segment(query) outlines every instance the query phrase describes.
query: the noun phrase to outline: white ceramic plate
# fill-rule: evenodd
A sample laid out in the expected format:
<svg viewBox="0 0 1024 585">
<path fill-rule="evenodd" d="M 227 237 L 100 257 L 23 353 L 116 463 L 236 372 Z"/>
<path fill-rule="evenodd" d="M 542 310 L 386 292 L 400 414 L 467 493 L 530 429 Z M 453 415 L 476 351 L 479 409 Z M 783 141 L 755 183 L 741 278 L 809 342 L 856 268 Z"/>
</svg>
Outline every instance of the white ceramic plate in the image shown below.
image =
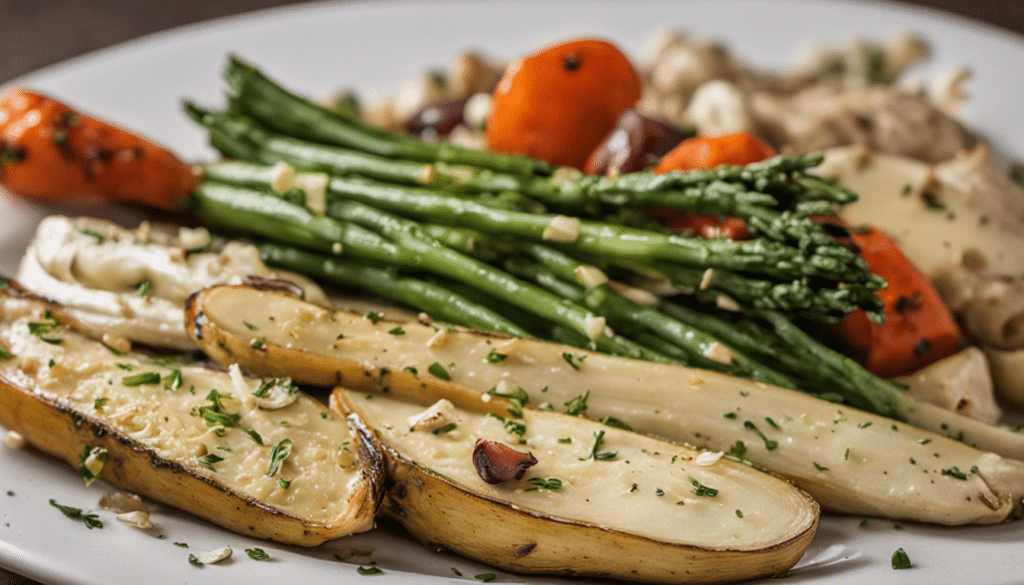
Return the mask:
<svg viewBox="0 0 1024 585">
<path fill-rule="evenodd" d="M 658 27 L 677 27 L 724 39 L 743 58 L 762 64 L 785 64 L 805 42 L 847 39 L 857 34 L 878 37 L 904 29 L 925 34 L 935 48 L 935 59 L 921 74 L 954 64 L 968 64 L 975 71 L 968 119 L 1003 151 L 1024 158 L 1024 120 L 1018 112 L 1024 100 L 1024 41 L 1014 35 L 933 12 L 871 3 L 739 1 L 652 3 L 317 4 L 258 13 L 162 33 L 47 68 L 17 81 L 159 140 L 190 160 L 210 158 L 203 136 L 178 110 L 184 96 L 209 104 L 222 104 L 219 74 L 228 52 L 243 55 L 289 86 L 320 96 L 346 86 L 367 94 L 393 87 L 429 66 L 444 66 L 459 49 L 478 48 L 504 59 L 571 35 L 600 35 L 613 39 L 627 51 L 638 55 L 644 38 Z M 63 517 L 47 500 L 92 510 L 107 487 L 102 481 L 87 489 L 74 471 L 31 450 L 0 450 L 0 565 L 46 583 L 102 584 L 117 583 L 359 583 L 376 578 L 392 583 L 448 583 L 496 572 L 498 582 L 567 583 L 571 581 L 508 575 L 459 557 L 429 552 L 393 527 L 336 541 L 311 550 L 253 541 L 184 514 L 153 503 L 156 528 L 146 533 L 116 522 L 110 513 L 100 512 L 105 528 L 94 531 Z M 873 519 L 862 527 L 861 518 L 825 517 L 809 552 L 784 583 L 957 583 L 984 585 L 1020 583 L 1021 523 L 951 529 Z M 38 206 L 0 196 L 0 272 L 11 274 L 39 218 L 54 211 L 91 213 L 95 211 Z M 195 568 L 187 564 L 188 553 L 232 545 L 236 557 L 224 565 Z M 366 565 L 371 561 L 386 572 L 383 577 L 360 576 L 355 565 L 340 562 L 355 550 L 373 550 L 371 556 L 349 559 Z M 908 571 L 892 571 L 889 558 L 898 547 L 904 548 L 915 565 Z M 255 546 L 265 549 L 274 560 L 262 563 L 249 560 L 241 550 Z M 106 207 L 103 214 L 129 223 L 137 219 L 131 211 Z"/>
</svg>

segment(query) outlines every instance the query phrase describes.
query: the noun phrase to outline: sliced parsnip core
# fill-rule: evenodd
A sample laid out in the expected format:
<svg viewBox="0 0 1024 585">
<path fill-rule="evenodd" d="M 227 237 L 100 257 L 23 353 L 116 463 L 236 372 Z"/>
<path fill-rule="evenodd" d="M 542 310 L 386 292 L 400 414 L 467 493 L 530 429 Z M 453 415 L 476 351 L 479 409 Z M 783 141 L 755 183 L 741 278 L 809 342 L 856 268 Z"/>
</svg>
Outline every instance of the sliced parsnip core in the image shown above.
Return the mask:
<svg viewBox="0 0 1024 585">
<path fill-rule="evenodd" d="M 46 399 L 114 429 L 165 460 L 175 462 L 230 489 L 292 515 L 316 521 L 326 521 L 342 516 L 359 479 L 352 458 L 338 455 L 353 439 L 347 426 L 322 405 L 304 394 L 286 408 L 271 410 L 258 409 L 252 394 L 261 384 L 257 379 L 239 377 L 234 382 L 228 373 L 197 366 L 160 366 L 149 356 L 135 351 L 119 356 L 101 344 L 61 326 L 50 327 L 30 324 L 51 323 L 38 302 L 6 298 L 0 304 L 0 343 L 15 357 L 0 360 L 0 377 L 15 386 L 31 390 Z M 214 406 L 208 396 L 213 389 L 226 396 L 220 399 L 223 411 L 238 418 L 234 426 L 221 427 L 207 423 L 199 409 Z M 268 476 L 273 448 L 283 439 L 291 439 L 291 451 L 273 477 Z M 180 384 L 173 383 L 175 371 L 180 371 Z M 258 444 L 253 435 L 257 434 L 263 444 Z"/>
<path fill-rule="evenodd" d="M 664 542 L 724 550 L 757 550 L 788 541 L 814 527 L 818 509 L 806 495 L 781 480 L 726 459 L 696 462 L 698 451 L 575 417 L 550 412 L 526 411 L 522 419 L 509 419 L 525 424 L 524 444 L 519 444 L 519 436 L 507 434 L 504 422 L 493 416 L 459 408 L 449 417 L 457 426 L 448 432 L 436 433 L 411 430 L 408 420 L 426 410 L 424 406 L 390 399 L 385 396 L 346 391 L 346 403 L 380 433 L 380 439 L 404 457 L 475 492 L 538 514 L 587 523 Z M 538 461 L 520 480 L 497 486 L 483 482 L 474 467 L 472 453 L 477 438 L 506 442 L 514 448 L 532 453 Z M 531 478 L 562 481 L 559 489 L 538 489 Z M 598 459 L 592 456 L 597 434 L 603 433 Z"/>
</svg>

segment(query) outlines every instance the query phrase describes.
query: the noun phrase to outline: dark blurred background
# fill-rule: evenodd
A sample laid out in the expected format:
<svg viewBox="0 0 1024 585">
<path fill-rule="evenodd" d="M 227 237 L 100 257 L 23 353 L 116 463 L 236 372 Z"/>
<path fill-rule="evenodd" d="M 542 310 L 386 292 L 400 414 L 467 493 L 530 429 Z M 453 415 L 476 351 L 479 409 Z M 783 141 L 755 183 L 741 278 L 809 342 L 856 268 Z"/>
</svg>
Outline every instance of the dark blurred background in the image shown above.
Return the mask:
<svg viewBox="0 0 1024 585">
<path fill-rule="evenodd" d="M 156 31 L 218 17 L 276 6 L 300 3 L 296 0 L 0 0 L 0 83 L 43 66 L 77 55 Z M 1024 36 L 1024 0 L 893 0 L 893 2 L 926 6 L 991 24 Z"/>
</svg>

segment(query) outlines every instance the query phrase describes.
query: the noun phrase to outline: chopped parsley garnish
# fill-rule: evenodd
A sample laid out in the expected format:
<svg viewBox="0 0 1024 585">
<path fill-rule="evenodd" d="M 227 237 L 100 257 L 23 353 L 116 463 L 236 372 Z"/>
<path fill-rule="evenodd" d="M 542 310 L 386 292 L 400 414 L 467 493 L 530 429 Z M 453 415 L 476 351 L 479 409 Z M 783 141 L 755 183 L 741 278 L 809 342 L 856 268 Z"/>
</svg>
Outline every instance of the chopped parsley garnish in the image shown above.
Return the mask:
<svg viewBox="0 0 1024 585">
<path fill-rule="evenodd" d="M 718 489 L 709 487 L 701 484 L 694 478 L 690 477 L 689 479 L 694 487 L 693 493 L 698 496 L 707 497 L 716 497 L 720 493 Z"/>
<path fill-rule="evenodd" d="M 777 441 L 771 440 L 766 437 L 756 426 L 752 421 L 748 420 L 744 422 L 744 429 L 751 430 L 758 434 L 764 442 L 766 450 L 770 451 L 776 449 L 778 445 Z"/>
<path fill-rule="evenodd" d="M 91 485 L 98 477 L 104 468 L 109 458 L 109 454 L 107 448 L 89 445 L 86 445 L 83 449 L 79 456 L 79 466 L 77 470 L 79 474 L 85 482 L 86 486 Z"/>
<path fill-rule="evenodd" d="M 629 431 L 635 431 L 631 426 L 615 417 L 607 416 L 599 420 L 604 425 Z"/>
<path fill-rule="evenodd" d="M 452 380 L 450 375 L 443 365 L 438 362 L 434 362 L 428 366 L 428 372 L 434 376 L 440 379 L 445 380 Z"/>
<path fill-rule="evenodd" d="M 822 465 L 815 461 L 813 464 L 816 469 L 820 471 L 827 471 L 829 468 L 826 466 Z"/>
<path fill-rule="evenodd" d="M 374 311 L 370 310 L 365 314 L 365 318 L 371 321 L 371 323 L 376 324 L 382 319 L 382 316 Z"/>
<path fill-rule="evenodd" d="M 244 431 L 250 436 L 254 442 L 259 445 L 263 445 L 263 441 L 261 436 L 258 432 L 253 429 L 248 429 Z"/>
<path fill-rule="evenodd" d="M 174 542 L 173 544 L 176 546 L 183 548 L 188 548 L 189 546 L 187 543 L 183 542 Z"/>
<path fill-rule="evenodd" d="M 265 561 L 270 559 L 270 557 L 263 549 L 259 548 L 246 548 L 245 551 L 246 553 L 251 559 L 259 561 Z"/>
<path fill-rule="evenodd" d="M 257 350 L 262 349 L 266 346 L 263 340 L 258 338 L 252 338 L 250 342 L 250 347 Z"/>
<path fill-rule="evenodd" d="M 68 518 L 76 520 L 81 520 L 89 530 L 96 528 L 103 528 L 103 524 L 99 519 L 98 515 L 84 513 L 81 509 L 59 504 L 53 499 L 49 500 L 50 505 L 58 509 Z"/>
<path fill-rule="evenodd" d="M 858 424 L 857 427 L 861 429 L 870 427 L 873 423 L 870 421 L 865 421 Z"/>
<path fill-rule="evenodd" d="M 959 480 L 967 480 L 967 475 L 963 472 L 956 466 L 954 466 L 947 469 L 942 469 L 941 474 L 945 476 L 949 476 Z"/>
<path fill-rule="evenodd" d="M 258 398 L 265 397 L 270 391 L 276 387 L 284 391 L 289 395 L 296 394 L 299 390 L 290 377 L 286 377 L 284 378 L 274 378 L 262 384 L 252 395 Z"/>
<path fill-rule="evenodd" d="M 499 363 L 505 360 L 509 355 L 500 353 L 493 349 L 492 348 L 486 357 L 486 360 L 491 363 Z"/>
<path fill-rule="evenodd" d="M 573 416 L 578 416 L 584 413 L 588 410 L 588 406 L 587 402 L 590 394 L 590 390 L 587 390 L 584 394 L 575 397 L 564 403 L 567 408 L 566 414 Z"/>
<path fill-rule="evenodd" d="M 599 451 L 603 442 L 605 434 L 604 429 L 593 433 L 595 440 L 587 457 L 581 458 L 579 460 L 585 460 L 593 458 L 594 460 L 605 461 L 614 459 L 618 453 L 617 451 Z"/>
<path fill-rule="evenodd" d="M 431 431 L 435 435 L 439 435 L 447 433 L 457 428 L 457 424 L 453 422 L 452 423 L 448 423 L 442 426 Z"/>
<path fill-rule="evenodd" d="M 0 359 L 10 359 L 14 357 L 14 355 L 8 350 L 2 346 L 0 346 Z"/>
<path fill-rule="evenodd" d="M 384 574 L 384 571 L 377 567 L 370 566 L 370 567 L 359 566 L 356 571 L 361 575 L 375 575 Z"/>
<path fill-rule="evenodd" d="M 891 563 L 894 570 L 902 570 L 911 568 L 912 564 L 906 552 L 902 548 L 898 548 L 892 555 Z"/>
<path fill-rule="evenodd" d="M 535 477 L 527 479 L 527 482 L 531 483 L 534 487 L 527 488 L 523 491 L 538 491 L 539 489 L 543 489 L 552 491 L 560 489 L 562 486 L 562 481 L 557 478 L 544 479 Z"/>
<path fill-rule="evenodd" d="M 568 352 L 563 352 L 561 355 L 564 360 L 575 370 L 579 371 L 583 361 L 588 356 L 579 354 L 575 354 Z"/>
<path fill-rule="evenodd" d="M 569 444 L 573 443 L 571 437 L 565 437 L 563 438 L 559 438 L 557 439 L 558 443 L 563 444 Z"/>
<path fill-rule="evenodd" d="M 150 296 L 151 288 L 151 282 L 148 278 L 133 286 L 137 291 L 138 295 L 141 297 L 147 298 Z"/>
<path fill-rule="evenodd" d="M 728 454 L 737 458 L 743 459 L 747 452 L 747 449 L 744 442 L 741 440 L 737 440 L 732 446 Z"/>
<path fill-rule="evenodd" d="M 219 462 L 223 461 L 223 458 L 217 455 L 213 454 L 208 454 L 201 457 L 197 458 L 197 461 L 200 465 L 209 469 L 212 471 L 216 471 L 214 465 Z"/>
<path fill-rule="evenodd" d="M 416 367 L 410 365 L 403 367 L 403 370 L 412 374 L 415 376 L 418 375 L 418 371 Z"/>
<path fill-rule="evenodd" d="M 88 229 L 83 229 L 78 231 L 84 235 L 92 237 L 96 239 L 98 244 L 101 244 L 105 242 L 105 236 L 98 232 L 94 230 Z"/>
<path fill-rule="evenodd" d="M 523 414 L 522 408 L 529 400 L 528 394 L 521 386 L 514 391 L 506 393 L 497 392 L 496 388 L 492 388 L 486 392 L 489 395 L 507 399 L 511 403 L 507 408 L 508 412 L 515 417 L 522 418 Z"/>
<path fill-rule="evenodd" d="M 189 554 L 188 559 L 189 564 L 197 567 L 201 568 L 205 566 L 194 554 Z"/>
<path fill-rule="evenodd" d="M 44 321 L 32 322 L 28 323 L 28 327 L 30 334 L 34 335 L 44 342 L 51 344 L 60 344 L 62 339 L 54 337 L 46 337 L 47 334 L 51 333 L 58 324 L 50 315 L 49 311 L 44 312 Z"/>
<path fill-rule="evenodd" d="M 474 578 L 484 582 L 489 582 L 495 580 L 497 577 L 497 575 L 493 573 L 487 573 L 483 574 L 479 574 L 474 576 Z"/>
<path fill-rule="evenodd" d="M 291 481 L 280 478 L 279 477 L 278 483 L 279 487 L 283 489 L 288 489 L 290 486 Z"/>
<path fill-rule="evenodd" d="M 744 516 L 743 512 L 741 510 L 737 509 L 736 508 L 735 513 L 737 517 L 742 519 Z"/>
<path fill-rule="evenodd" d="M 654 492 L 655 496 L 661 497 L 662 496 L 665 494 L 664 490 L 660 488 L 656 488 Z"/>
<path fill-rule="evenodd" d="M 259 330 L 258 326 L 255 325 L 246 321 L 243 321 L 243 323 L 249 330 L 253 331 L 257 331 Z M 249 550 L 260 550 L 258 549 L 246 549 Z"/>
<path fill-rule="evenodd" d="M 94 409 L 98 410 L 103 408 L 105 404 L 110 400 L 106 397 L 101 397 L 94 400 Z"/>
<path fill-rule="evenodd" d="M 199 407 L 198 414 L 209 426 L 226 428 L 235 426 L 241 415 L 237 413 L 230 413 L 226 412 L 221 402 L 221 398 L 230 398 L 231 394 L 221 393 L 215 389 L 212 389 L 205 399 L 212 401 L 212 405 Z"/>
<path fill-rule="evenodd" d="M 271 459 L 267 474 L 268 477 L 272 477 L 277 474 L 281 465 L 290 454 L 292 441 L 286 438 L 278 442 L 273 449 L 271 453 Z"/>
<path fill-rule="evenodd" d="M 124 386 L 133 387 L 151 384 L 159 384 L 161 380 L 161 376 L 159 372 L 153 371 L 147 371 L 122 378 L 122 383 Z"/>
<path fill-rule="evenodd" d="M 389 334 L 394 335 L 404 335 L 405 333 L 404 329 L 400 326 L 396 326 L 388 331 Z"/>
<path fill-rule="evenodd" d="M 176 390 L 182 386 L 182 375 L 179 367 L 171 366 L 171 372 L 163 379 L 164 388 L 168 390 Z"/>
</svg>

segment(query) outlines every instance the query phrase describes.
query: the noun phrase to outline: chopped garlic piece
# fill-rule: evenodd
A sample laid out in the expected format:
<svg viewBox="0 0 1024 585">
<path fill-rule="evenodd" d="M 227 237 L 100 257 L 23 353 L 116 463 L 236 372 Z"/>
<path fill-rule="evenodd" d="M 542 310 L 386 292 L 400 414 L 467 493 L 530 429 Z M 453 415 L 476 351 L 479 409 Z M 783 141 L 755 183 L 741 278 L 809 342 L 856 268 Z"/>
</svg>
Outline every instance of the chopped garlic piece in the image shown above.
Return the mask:
<svg viewBox="0 0 1024 585">
<path fill-rule="evenodd" d="M 279 161 L 272 167 L 270 185 L 273 192 L 279 195 L 284 193 L 294 187 L 296 176 L 296 169 L 289 164 L 283 161 Z"/>
<path fill-rule="evenodd" d="M 607 327 L 605 317 L 600 317 L 588 314 L 585 320 L 585 327 L 591 341 L 595 341 L 603 335 Z"/>
<path fill-rule="evenodd" d="M 733 312 L 738 312 L 741 308 L 739 304 L 733 299 L 725 295 L 718 295 L 716 298 L 716 306 L 721 309 Z"/>
<path fill-rule="evenodd" d="M 442 347 L 447 344 L 450 338 L 449 332 L 445 329 L 440 329 L 426 342 L 427 348 L 436 349 Z"/>
<path fill-rule="evenodd" d="M 715 272 L 713 268 L 708 268 L 703 274 L 699 286 L 699 290 L 706 290 L 710 285 L 713 278 Z"/>
<path fill-rule="evenodd" d="M 723 457 L 724 453 L 722 452 L 711 452 L 705 451 L 700 453 L 699 453 L 695 459 L 697 465 L 706 467 L 711 466 L 718 462 Z"/>
<path fill-rule="evenodd" d="M 603 271 L 596 267 L 591 265 L 579 265 L 574 269 L 574 273 L 579 283 L 587 290 L 591 290 L 608 282 L 608 277 Z"/>
<path fill-rule="evenodd" d="M 251 393 L 253 389 L 249 383 L 245 378 L 238 363 L 234 363 L 229 366 L 228 371 L 234 389 L 241 397 Z"/>
<path fill-rule="evenodd" d="M 111 511 L 121 515 L 130 512 L 145 512 L 148 516 L 148 510 L 142 500 L 138 495 L 124 492 L 109 492 L 101 496 L 98 505 L 99 508 Z"/>
<path fill-rule="evenodd" d="M 148 529 L 154 526 L 149 516 L 149 512 L 137 511 L 130 511 L 132 512 L 121 513 L 116 516 L 117 520 L 126 524 L 142 529 Z"/>
<path fill-rule="evenodd" d="M 295 185 L 303 190 L 306 196 L 306 207 L 315 214 L 322 215 L 326 210 L 326 195 L 329 178 L 328 174 L 318 173 L 305 173 L 295 176 Z"/>
<path fill-rule="evenodd" d="M 410 427 L 418 431 L 432 431 L 448 424 L 454 422 L 453 416 L 455 408 L 451 402 L 445 399 L 441 399 L 424 411 L 407 419 Z"/>
<path fill-rule="evenodd" d="M 23 449 L 28 445 L 27 440 L 18 432 L 11 430 L 6 433 L 3 441 L 5 446 L 12 449 Z"/>
<path fill-rule="evenodd" d="M 716 341 L 711 344 L 704 355 L 713 361 L 724 364 L 731 364 L 735 356 L 733 352 L 727 347 L 719 342 Z"/>
<path fill-rule="evenodd" d="M 197 559 L 204 564 L 214 564 L 226 560 L 232 556 L 232 549 L 226 546 L 221 548 L 203 552 L 196 555 Z"/>
<path fill-rule="evenodd" d="M 638 304 L 645 306 L 656 306 L 659 302 L 658 296 L 651 292 L 641 288 L 633 287 L 617 281 L 609 281 L 609 287 L 617 293 Z"/>
<path fill-rule="evenodd" d="M 580 230 L 580 222 L 579 218 L 561 215 L 556 215 L 542 233 L 542 239 L 546 241 L 551 241 L 563 243 L 570 243 L 576 241 L 579 236 Z"/>
<path fill-rule="evenodd" d="M 204 227 L 191 228 L 185 227 L 180 227 L 178 231 L 178 239 L 182 248 L 186 250 L 197 250 L 205 248 L 211 243 L 211 235 L 208 229 Z"/>
</svg>

